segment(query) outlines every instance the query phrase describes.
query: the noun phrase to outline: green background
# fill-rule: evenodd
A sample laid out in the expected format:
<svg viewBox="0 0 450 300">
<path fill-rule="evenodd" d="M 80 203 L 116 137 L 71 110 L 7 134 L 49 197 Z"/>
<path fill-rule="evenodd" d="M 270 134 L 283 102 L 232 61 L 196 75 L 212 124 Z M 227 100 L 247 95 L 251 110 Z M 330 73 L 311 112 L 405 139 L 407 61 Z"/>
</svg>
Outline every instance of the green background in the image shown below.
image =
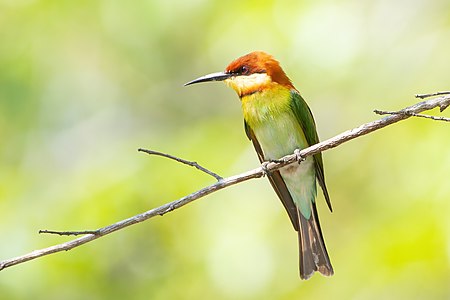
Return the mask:
<svg viewBox="0 0 450 300">
<path fill-rule="evenodd" d="M 322 140 L 377 118 L 372 109 L 397 110 L 419 101 L 412 95 L 450 89 L 450 4 L 449 0 L 377 1 L 203 1 L 64 1 L 0 0 L 0 261 L 69 240 L 65 237 L 38 235 L 38 229 L 77 230 L 98 228 L 169 202 L 214 182 L 210 177 L 194 169 L 165 159 L 136 152 L 137 148 L 146 147 L 193 160 L 226 177 L 259 166 L 253 147 L 245 136 L 239 102 L 234 92 L 218 82 L 183 88 L 183 83 L 202 75 L 223 70 L 232 59 L 254 50 L 264 50 L 276 56 L 313 111 Z M 254 180 L 220 191 L 171 213 L 131 227 L 78 248 L 14 266 L 0 272 L 0 299 L 446 299 L 450 298 L 450 183 L 450 124 L 422 119 L 410 119 L 324 152 L 325 171 L 334 210 L 330 215 L 320 194 L 318 200 L 320 220 L 336 275 L 328 279 L 317 274 L 307 282 L 299 280 L 297 239 L 286 214 L 266 179 Z"/>
</svg>

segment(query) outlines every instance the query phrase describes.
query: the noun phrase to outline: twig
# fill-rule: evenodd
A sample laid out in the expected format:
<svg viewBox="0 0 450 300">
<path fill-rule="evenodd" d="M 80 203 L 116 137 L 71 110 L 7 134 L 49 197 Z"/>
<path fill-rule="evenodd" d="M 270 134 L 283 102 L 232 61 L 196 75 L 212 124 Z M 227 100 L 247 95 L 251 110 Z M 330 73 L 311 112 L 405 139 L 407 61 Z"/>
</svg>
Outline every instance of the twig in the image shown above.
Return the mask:
<svg viewBox="0 0 450 300">
<path fill-rule="evenodd" d="M 76 235 L 74 236 L 81 235 L 92 234 L 96 235 L 100 234 L 98 230 L 94 230 L 76 231 L 62 231 L 44 230 L 39 230 L 39 234 L 45 233 L 48 234 L 55 234 L 63 236 Z"/>
<path fill-rule="evenodd" d="M 121 229 L 144 221 L 158 215 L 162 215 L 181 207 L 195 200 L 232 185 L 252 179 L 264 176 L 265 172 L 261 166 L 257 168 L 237 175 L 225 178 L 215 183 L 177 200 L 99 229 L 95 230 L 96 234 L 88 234 L 76 239 L 50 247 L 34 251 L 24 255 L 4 260 L 0 262 L 0 270 L 31 260 L 54 253 L 69 250 Z M 264 168 L 268 171 L 273 171 L 291 163 L 297 162 L 299 156 L 304 158 L 338 146 L 343 143 L 387 126 L 402 120 L 409 118 L 411 113 L 417 113 L 450 104 L 450 96 L 447 95 L 418 103 L 399 111 L 401 113 L 387 116 L 375 121 L 367 123 L 353 129 L 344 132 L 336 136 L 304 149 L 300 151 L 283 157 L 277 162 L 271 162 L 264 164 Z"/>
<path fill-rule="evenodd" d="M 434 96 L 445 95 L 446 95 L 450 94 L 450 91 L 440 91 L 442 92 L 438 92 L 426 94 L 416 94 L 415 96 L 416 98 L 420 98 L 422 99 Z"/>
<path fill-rule="evenodd" d="M 144 152 L 151 155 L 156 155 L 165 157 L 176 161 L 187 165 L 192 166 L 205 173 L 209 175 L 214 177 L 215 179 L 219 181 L 223 179 L 222 177 L 211 171 L 201 166 L 196 162 L 190 161 L 168 154 L 157 151 L 147 149 L 139 148 L 138 151 L 140 152 Z"/>
<path fill-rule="evenodd" d="M 450 118 L 445 117 L 441 117 L 428 115 L 412 113 L 411 112 L 409 113 L 398 111 L 390 111 L 374 110 L 375 113 L 380 115 L 384 115 L 389 114 L 389 115 L 402 114 L 406 114 L 410 116 L 425 118 L 432 119 L 432 120 L 441 121 L 450 122 Z"/>
<path fill-rule="evenodd" d="M 450 91 L 440 91 L 442 92 L 438 92 L 427 94 L 416 94 L 415 97 L 418 98 L 424 99 L 425 98 L 441 95 L 449 95 L 450 93 Z M 441 103 L 443 104 L 439 105 L 440 109 L 440 112 L 443 112 L 450 104 L 450 103 Z"/>
</svg>

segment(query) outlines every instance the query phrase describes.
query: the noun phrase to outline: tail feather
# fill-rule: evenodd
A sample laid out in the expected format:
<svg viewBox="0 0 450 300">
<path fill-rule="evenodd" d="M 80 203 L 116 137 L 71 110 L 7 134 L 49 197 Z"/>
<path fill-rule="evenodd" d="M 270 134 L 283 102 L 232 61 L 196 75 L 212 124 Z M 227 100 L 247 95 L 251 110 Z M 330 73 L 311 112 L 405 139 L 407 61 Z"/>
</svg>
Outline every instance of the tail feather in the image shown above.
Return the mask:
<svg viewBox="0 0 450 300">
<path fill-rule="evenodd" d="M 309 219 L 306 219 L 298 210 L 298 214 L 300 226 L 300 230 L 298 231 L 300 256 L 300 277 L 305 280 L 310 278 L 316 270 L 317 271 L 326 276 L 331 276 L 334 272 L 325 246 L 319 222 L 315 203 L 312 203 L 312 213 Z"/>
</svg>

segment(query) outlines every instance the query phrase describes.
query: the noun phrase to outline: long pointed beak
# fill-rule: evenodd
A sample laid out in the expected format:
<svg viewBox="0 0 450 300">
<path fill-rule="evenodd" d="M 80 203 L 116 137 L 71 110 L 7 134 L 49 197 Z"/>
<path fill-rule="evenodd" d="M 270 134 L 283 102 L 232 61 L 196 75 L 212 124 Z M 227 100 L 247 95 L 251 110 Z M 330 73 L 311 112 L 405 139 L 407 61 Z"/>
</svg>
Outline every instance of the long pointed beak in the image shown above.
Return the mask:
<svg viewBox="0 0 450 300">
<path fill-rule="evenodd" d="M 183 85 L 186 86 L 202 82 L 217 81 L 222 81 L 227 79 L 233 76 L 234 75 L 222 72 L 218 72 L 210 74 L 198 78 L 191 81 Z"/>
</svg>

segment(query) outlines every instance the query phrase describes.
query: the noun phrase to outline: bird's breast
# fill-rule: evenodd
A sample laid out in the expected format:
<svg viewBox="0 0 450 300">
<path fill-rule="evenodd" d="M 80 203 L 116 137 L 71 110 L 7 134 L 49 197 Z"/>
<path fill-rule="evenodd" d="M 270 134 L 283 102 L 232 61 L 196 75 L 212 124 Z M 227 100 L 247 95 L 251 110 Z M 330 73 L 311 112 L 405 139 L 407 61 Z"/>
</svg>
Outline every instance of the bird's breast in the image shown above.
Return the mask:
<svg viewBox="0 0 450 300">
<path fill-rule="evenodd" d="M 262 122 L 257 126 L 253 128 L 254 133 L 264 153 L 265 159 L 277 159 L 289 154 L 293 153 L 295 149 L 302 149 L 308 147 L 307 141 L 301 128 L 294 115 L 290 112 L 286 112 L 265 120 L 265 122 Z"/>
<path fill-rule="evenodd" d="M 301 127 L 291 108 L 291 95 L 289 90 L 284 88 L 272 89 L 250 95 L 241 99 L 244 118 L 246 122 L 254 132 L 255 136 L 263 151 L 265 159 L 277 159 L 285 155 L 293 153 L 294 150 L 298 148 L 302 149 L 308 146 L 305 136 Z"/>
<path fill-rule="evenodd" d="M 262 150 L 263 154 L 264 160 L 277 159 L 289 154 L 293 153 L 295 149 L 302 149 L 309 146 L 304 133 L 300 124 L 291 108 L 291 97 L 289 90 L 287 94 L 283 91 L 280 93 L 256 93 L 247 97 L 242 99 L 242 106 L 245 120 L 247 124 L 251 129 Z M 280 169 L 279 171 L 294 202 L 304 216 L 308 219 L 311 215 L 311 202 L 314 201 L 316 193 L 314 161 L 313 157 L 309 156 L 300 164 L 291 164 Z"/>
</svg>

